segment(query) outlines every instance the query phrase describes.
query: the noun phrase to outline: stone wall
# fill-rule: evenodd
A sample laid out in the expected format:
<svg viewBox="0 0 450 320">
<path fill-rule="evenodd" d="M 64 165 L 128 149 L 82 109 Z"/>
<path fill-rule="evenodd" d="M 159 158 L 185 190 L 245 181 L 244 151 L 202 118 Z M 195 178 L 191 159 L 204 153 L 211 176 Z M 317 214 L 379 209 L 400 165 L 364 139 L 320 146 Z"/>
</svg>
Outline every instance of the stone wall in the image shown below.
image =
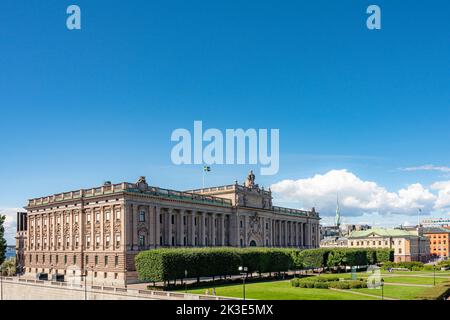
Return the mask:
<svg viewBox="0 0 450 320">
<path fill-rule="evenodd" d="M 8 300 L 84 300 L 86 295 L 86 300 L 221 300 L 226 298 L 210 296 L 194 295 L 175 292 L 170 292 L 132 289 L 116 287 L 94 286 L 86 286 L 86 290 L 82 285 L 70 285 L 67 283 L 63 283 L 25 279 L 19 279 L 15 277 L 4 277 L 2 283 L 3 299 Z"/>
</svg>

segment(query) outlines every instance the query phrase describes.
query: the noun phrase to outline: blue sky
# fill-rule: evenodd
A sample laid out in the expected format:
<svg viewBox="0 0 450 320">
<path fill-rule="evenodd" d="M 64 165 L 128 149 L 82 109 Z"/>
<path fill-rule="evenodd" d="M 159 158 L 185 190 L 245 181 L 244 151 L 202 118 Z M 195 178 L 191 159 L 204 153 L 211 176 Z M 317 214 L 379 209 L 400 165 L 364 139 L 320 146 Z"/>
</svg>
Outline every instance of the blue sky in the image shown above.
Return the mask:
<svg viewBox="0 0 450 320">
<path fill-rule="evenodd" d="M 3 0 L 0 6 L 0 168 L 0 206 L 5 213 L 25 205 L 28 198 L 98 185 L 107 180 L 132 182 L 144 174 L 153 185 L 177 189 L 195 188 L 201 185 L 201 166 L 174 166 L 170 161 L 171 133 L 176 128 L 192 128 L 194 120 L 202 120 L 205 128 L 280 128 L 280 172 L 274 176 L 257 177 L 259 184 L 275 187 L 278 203 L 300 207 L 317 205 L 326 223 L 333 210 L 330 199 L 339 193 L 343 203 L 342 213 L 349 216 L 347 221 L 397 224 L 413 220 L 417 206 L 423 207 L 425 213 L 440 216 L 447 214 L 450 195 L 449 149 L 450 91 L 449 73 L 450 55 L 448 1 L 326 1 L 124 1 Z M 205 181 L 209 185 L 232 183 L 236 179 L 242 181 L 251 166 L 215 166 Z M 382 31 L 369 31 L 365 26 L 367 6 L 375 3 L 382 8 Z M 82 31 L 67 31 L 65 9 L 71 4 L 80 5 L 82 12 Z M 358 187 L 342 186 L 343 182 L 359 184 L 353 176 L 363 182 L 372 182 L 387 192 L 369 186 L 366 195 L 355 194 Z M 401 203 L 397 209 L 390 193 L 397 194 Z M 384 198 L 393 202 L 386 208 L 380 203 Z M 305 185 L 312 193 L 300 194 Z M 360 201 L 378 198 L 376 204 Z M 319 186 L 334 185 L 325 192 Z M 422 185 L 423 190 L 407 188 Z M 400 190 L 409 190 L 403 197 Z"/>
</svg>

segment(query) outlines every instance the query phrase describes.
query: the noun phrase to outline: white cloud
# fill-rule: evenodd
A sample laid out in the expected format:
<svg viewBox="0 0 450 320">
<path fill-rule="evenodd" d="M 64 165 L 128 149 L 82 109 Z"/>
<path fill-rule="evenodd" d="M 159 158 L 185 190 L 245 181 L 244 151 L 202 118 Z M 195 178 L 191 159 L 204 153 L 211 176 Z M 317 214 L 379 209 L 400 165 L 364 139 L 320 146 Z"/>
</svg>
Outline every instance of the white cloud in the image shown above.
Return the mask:
<svg viewBox="0 0 450 320">
<path fill-rule="evenodd" d="M 450 167 L 442 166 L 437 166 L 429 164 L 430 165 L 425 165 L 414 167 L 400 168 L 401 171 L 438 171 L 443 172 L 450 173 Z"/>
<path fill-rule="evenodd" d="M 282 201 L 288 201 L 300 203 L 302 207 L 307 208 L 315 206 L 322 216 L 333 215 L 336 207 L 336 197 L 339 195 L 341 211 L 345 211 L 345 215 L 358 216 L 368 213 L 408 215 L 416 215 L 420 207 L 425 215 L 432 210 L 438 197 L 427 189 L 423 187 L 420 183 L 412 184 L 395 192 L 391 192 L 374 182 L 362 180 L 354 174 L 346 170 L 332 170 L 323 175 L 318 174 L 310 178 L 295 180 L 284 180 L 274 184 L 271 187 L 277 197 Z"/>
<path fill-rule="evenodd" d="M 15 243 L 16 224 L 17 216 L 17 212 L 19 211 L 23 211 L 23 209 L 15 208 L 0 208 L 0 215 L 4 215 L 6 216 L 5 225 L 4 223 L 5 231 L 5 238 L 7 241 L 8 245 L 14 245 Z"/>
<path fill-rule="evenodd" d="M 439 191 L 438 192 L 438 198 L 435 204 L 435 208 L 437 209 L 441 209 L 450 208 L 450 181 L 439 181 L 441 182 L 437 182 L 432 185 L 431 184 L 431 189 Z"/>
</svg>

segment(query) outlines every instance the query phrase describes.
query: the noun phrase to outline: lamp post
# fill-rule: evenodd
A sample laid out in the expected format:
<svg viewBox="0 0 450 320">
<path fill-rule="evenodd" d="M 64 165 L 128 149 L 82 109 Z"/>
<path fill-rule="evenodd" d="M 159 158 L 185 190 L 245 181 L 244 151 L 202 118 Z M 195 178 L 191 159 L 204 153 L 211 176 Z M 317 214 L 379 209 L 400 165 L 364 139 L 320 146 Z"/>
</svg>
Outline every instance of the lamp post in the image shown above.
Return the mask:
<svg viewBox="0 0 450 320">
<path fill-rule="evenodd" d="M 381 283 L 382 293 L 382 300 L 384 300 L 384 279 L 381 279 Z"/>
<path fill-rule="evenodd" d="M 434 263 L 433 268 L 433 278 L 434 286 L 436 286 L 436 277 L 435 279 L 436 275 L 436 266 Z"/>
<path fill-rule="evenodd" d="M 242 276 L 243 282 L 243 299 L 245 302 L 246 298 L 245 283 L 245 281 L 247 274 L 248 268 L 246 267 L 241 266 L 240 265 L 239 270 Z"/>
<path fill-rule="evenodd" d="M 88 272 L 86 269 L 84 272 L 84 288 L 85 302 L 87 299 L 87 278 Z"/>
<path fill-rule="evenodd" d="M 185 284 L 185 293 L 187 293 L 187 281 L 188 271 L 186 270 L 184 270 L 184 272 L 185 280 L 184 278 Z"/>
<path fill-rule="evenodd" d="M 3 265 L 0 265 L 0 300 L 3 301 Z"/>
</svg>

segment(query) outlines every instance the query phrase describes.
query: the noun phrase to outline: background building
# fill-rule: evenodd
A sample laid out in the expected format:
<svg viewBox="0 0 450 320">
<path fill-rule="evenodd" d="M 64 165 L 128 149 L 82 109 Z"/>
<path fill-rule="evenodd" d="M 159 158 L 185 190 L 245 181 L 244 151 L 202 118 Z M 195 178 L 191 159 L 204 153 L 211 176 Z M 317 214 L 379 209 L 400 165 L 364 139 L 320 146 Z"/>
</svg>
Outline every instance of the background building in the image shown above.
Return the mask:
<svg viewBox="0 0 450 320">
<path fill-rule="evenodd" d="M 440 227 L 423 227 L 423 234 L 429 239 L 430 245 L 430 253 L 432 256 L 439 257 L 445 259 L 449 257 L 450 248 L 449 239 L 450 230 L 446 228 Z"/>
<path fill-rule="evenodd" d="M 15 248 L 16 262 L 16 267 L 17 273 L 21 274 L 25 265 L 25 250 L 27 235 L 27 212 L 18 212 L 17 217 L 16 244 Z"/>
<path fill-rule="evenodd" d="M 450 218 L 429 218 L 431 219 L 426 219 L 422 220 L 421 225 L 425 227 L 446 227 L 450 228 Z"/>
<path fill-rule="evenodd" d="M 327 248 L 347 248 L 348 246 L 348 239 L 345 237 L 331 236 L 323 238 L 320 243 L 320 247 Z"/>
<path fill-rule="evenodd" d="M 430 257 L 430 247 L 428 238 L 423 236 L 416 231 L 411 231 L 396 229 L 390 229 L 375 228 L 367 230 L 352 232 L 348 239 L 348 248 L 390 248 L 394 249 L 394 254 L 395 262 L 408 261 L 418 261 L 427 262 Z"/>
<path fill-rule="evenodd" d="M 319 246 L 319 214 L 313 209 L 308 211 L 272 206 L 272 193 L 254 183 L 255 177 L 252 171 L 243 185 L 236 184 L 183 192 L 148 186 L 144 176 L 135 183 L 105 184 L 101 187 L 62 193 L 30 200 L 27 207 L 27 228 L 24 234 L 18 231 L 18 238 L 25 238 L 24 262 L 26 275 L 33 276 L 40 272 L 64 274 L 68 276 L 86 274 L 91 282 L 119 285 L 138 281 L 133 258 L 141 251 L 161 247 L 189 247 L 222 246 L 244 247 L 248 246 L 314 248 Z"/>
</svg>

